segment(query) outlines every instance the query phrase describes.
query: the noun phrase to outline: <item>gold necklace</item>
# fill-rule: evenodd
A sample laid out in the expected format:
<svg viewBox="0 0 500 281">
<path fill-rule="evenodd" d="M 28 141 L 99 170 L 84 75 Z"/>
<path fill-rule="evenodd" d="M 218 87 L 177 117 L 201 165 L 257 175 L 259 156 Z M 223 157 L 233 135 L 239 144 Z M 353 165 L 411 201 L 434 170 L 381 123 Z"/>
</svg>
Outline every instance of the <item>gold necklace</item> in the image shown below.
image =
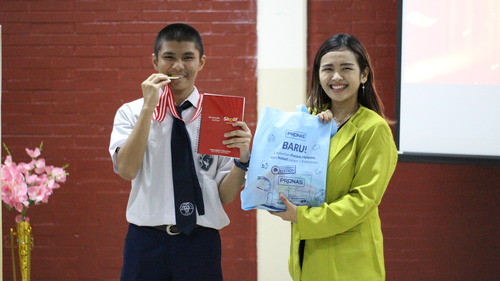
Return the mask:
<svg viewBox="0 0 500 281">
<path fill-rule="evenodd" d="M 346 116 L 339 120 L 334 116 L 333 115 L 333 120 L 334 120 L 337 126 L 338 127 L 339 127 L 347 121 L 350 117 L 356 113 L 359 108 L 359 105 L 354 111 L 346 115 Z"/>
<path fill-rule="evenodd" d="M 339 127 L 347 120 L 347 119 L 353 115 L 353 113 L 351 113 L 347 115 L 343 118 L 339 120 L 338 121 L 336 117 L 333 117 L 333 119 L 335 122 L 338 128 Z"/>
</svg>

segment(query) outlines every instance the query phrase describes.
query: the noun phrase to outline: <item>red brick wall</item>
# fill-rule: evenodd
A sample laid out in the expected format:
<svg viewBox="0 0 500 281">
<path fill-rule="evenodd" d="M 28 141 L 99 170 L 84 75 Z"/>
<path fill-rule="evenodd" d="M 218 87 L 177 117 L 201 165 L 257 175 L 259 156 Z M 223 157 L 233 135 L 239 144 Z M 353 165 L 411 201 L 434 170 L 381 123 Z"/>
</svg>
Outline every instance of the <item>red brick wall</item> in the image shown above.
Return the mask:
<svg viewBox="0 0 500 281">
<path fill-rule="evenodd" d="M 500 167 L 480 166 L 404 163 L 400 162 L 380 207 L 385 241 L 387 281 L 458 280 L 497 280 L 500 275 L 498 268 L 498 208 L 500 181 Z M 374 66 L 379 92 L 385 105 L 388 117 L 395 118 L 395 85 L 397 25 L 397 0 L 332 0 L 328 1 L 310 0 L 308 16 L 309 27 L 308 54 L 310 65 L 319 46 L 331 35 L 341 32 L 353 34 L 363 42 L 371 55 Z"/>
<path fill-rule="evenodd" d="M 29 211 L 35 237 L 32 265 L 32 280 L 117 280 L 120 272 L 123 244 L 126 231 L 125 210 L 130 184 L 114 174 L 107 149 L 115 111 L 123 103 L 141 97 L 140 83 L 153 72 L 151 55 L 156 34 L 164 25 L 174 22 L 186 22 L 197 28 L 202 35 L 208 57 L 206 66 L 199 76 L 197 86 L 203 91 L 245 96 L 247 100 L 246 121 L 255 130 L 256 114 L 256 1 L 181 0 L 177 1 L 108 1 L 31 1 L 3 0 L 0 4 L 0 22 L 3 32 L 3 52 L 2 141 L 8 145 L 16 161 L 28 161 L 24 148 L 33 148 L 44 140 L 43 155 L 49 164 L 57 165 L 70 164 L 68 182 L 51 196 L 48 204 L 32 207 Z M 233 223 L 223 230 L 223 264 L 226 280 L 256 280 L 256 257 L 255 212 L 242 212 L 238 200 L 225 208 Z M 15 213 L 3 208 L 4 280 L 12 280 L 10 253 L 9 228 L 13 226 Z"/>
</svg>

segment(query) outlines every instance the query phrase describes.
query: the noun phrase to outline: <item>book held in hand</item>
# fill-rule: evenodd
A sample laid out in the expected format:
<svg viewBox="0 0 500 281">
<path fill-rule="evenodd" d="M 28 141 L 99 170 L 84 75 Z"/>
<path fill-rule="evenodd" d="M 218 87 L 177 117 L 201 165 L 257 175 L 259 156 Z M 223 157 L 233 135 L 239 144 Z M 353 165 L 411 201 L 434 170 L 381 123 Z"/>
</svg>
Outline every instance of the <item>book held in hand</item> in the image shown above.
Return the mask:
<svg viewBox="0 0 500 281">
<path fill-rule="evenodd" d="M 245 97 L 213 94 L 204 94 L 203 96 L 200 129 L 198 140 L 198 154 L 221 155 L 219 156 L 239 157 L 239 148 L 227 148 L 222 142 L 226 139 L 223 134 L 237 129 L 239 127 L 233 127 L 232 124 L 237 121 L 243 121 L 245 102 Z"/>
</svg>

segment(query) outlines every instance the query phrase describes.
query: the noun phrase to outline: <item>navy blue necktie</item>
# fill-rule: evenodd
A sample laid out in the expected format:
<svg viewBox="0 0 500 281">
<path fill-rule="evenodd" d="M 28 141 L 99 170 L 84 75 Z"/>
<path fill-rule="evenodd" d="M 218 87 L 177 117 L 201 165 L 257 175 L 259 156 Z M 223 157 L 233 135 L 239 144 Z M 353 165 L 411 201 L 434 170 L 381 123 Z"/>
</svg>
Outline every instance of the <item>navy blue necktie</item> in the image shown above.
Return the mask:
<svg viewBox="0 0 500 281">
<path fill-rule="evenodd" d="M 201 189 L 196 173 L 193 157 L 192 149 L 190 139 L 184 121 L 174 117 L 172 128 L 171 145 L 172 167 L 174 189 L 176 222 L 177 226 L 180 231 L 189 235 L 196 226 L 196 210 L 200 216 L 205 213 L 203 199 Z M 178 114 L 182 119 L 182 111 L 192 106 L 191 102 L 187 101 L 177 108 Z"/>
</svg>

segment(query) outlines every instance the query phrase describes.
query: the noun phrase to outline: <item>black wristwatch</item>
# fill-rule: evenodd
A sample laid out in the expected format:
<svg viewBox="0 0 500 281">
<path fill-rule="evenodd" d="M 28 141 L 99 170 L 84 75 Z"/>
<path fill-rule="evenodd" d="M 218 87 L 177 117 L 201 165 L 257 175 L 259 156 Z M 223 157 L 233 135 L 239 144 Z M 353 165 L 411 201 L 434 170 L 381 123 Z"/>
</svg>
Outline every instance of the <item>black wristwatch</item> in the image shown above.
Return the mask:
<svg viewBox="0 0 500 281">
<path fill-rule="evenodd" d="M 247 163 L 243 163 L 236 158 L 233 159 L 235 165 L 239 168 L 245 171 L 248 171 L 249 164 L 250 162 L 250 157 Z"/>
</svg>

